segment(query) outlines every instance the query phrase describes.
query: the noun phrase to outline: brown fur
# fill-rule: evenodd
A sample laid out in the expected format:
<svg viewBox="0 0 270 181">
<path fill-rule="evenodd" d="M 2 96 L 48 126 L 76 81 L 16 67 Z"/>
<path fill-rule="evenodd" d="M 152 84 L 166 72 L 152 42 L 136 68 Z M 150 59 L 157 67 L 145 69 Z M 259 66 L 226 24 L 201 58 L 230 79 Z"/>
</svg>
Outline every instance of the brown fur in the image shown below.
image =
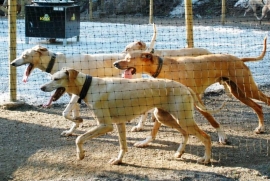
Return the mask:
<svg viewBox="0 0 270 181">
<path fill-rule="evenodd" d="M 206 88 L 215 83 L 222 82 L 230 91 L 235 97 L 255 111 L 259 120 L 259 125 L 254 132 L 259 133 L 264 132 L 264 119 L 262 109 L 263 108 L 251 99 L 256 99 L 265 102 L 268 106 L 270 103 L 269 97 L 262 93 L 257 86 L 248 67 L 243 63 L 247 61 L 256 61 L 260 60 L 264 57 L 266 50 L 266 39 L 265 37 L 263 50 L 260 56 L 256 57 L 240 58 L 226 54 L 216 54 L 204 55 L 196 57 L 166 57 L 163 59 L 163 63 L 161 71 L 157 78 L 164 78 L 177 81 L 187 86 L 193 90 L 199 98 L 202 95 Z M 121 60 L 114 63 L 115 67 L 122 69 L 126 69 L 131 67 L 136 68 L 138 73 L 147 73 L 152 75 L 156 72 L 158 65 L 159 57 L 153 54 L 147 53 L 129 53 L 124 60 Z M 226 134 L 220 131 L 220 124 L 214 119 L 212 115 L 206 112 L 201 112 L 214 128 L 218 130 L 219 134 Z M 220 142 L 226 141 L 226 136 L 219 135 Z"/>
</svg>

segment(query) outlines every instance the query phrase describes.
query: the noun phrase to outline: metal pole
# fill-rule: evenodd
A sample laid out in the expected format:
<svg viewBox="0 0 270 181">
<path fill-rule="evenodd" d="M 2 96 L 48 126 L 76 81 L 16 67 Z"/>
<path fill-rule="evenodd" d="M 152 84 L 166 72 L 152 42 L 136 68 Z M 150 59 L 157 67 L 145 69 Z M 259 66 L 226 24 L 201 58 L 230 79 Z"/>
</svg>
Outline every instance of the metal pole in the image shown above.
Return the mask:
<svg viewBox="0 0 270 181">
<path fill-rule="evenodd" d="M 150 0 L 149 11 L 149 24 L 153 24 L 153 0 Z"/>
<path fill-rule="evenodd" d="M 9 61 L 10 62 L 16 58 L 16 17 L 17 5 L 17 1 L 15 0 L 8 0 L 9 7 L 8 8 L 8 33 L 9 43 L 8 41 L 9 49 Z M 17 83 L 16 76 L 16 67 L 11 66 L 10 63 L 9 64 L 9 84 L 10 100 L 11 102 L 15 102 L 17 99 L 17 90 L 16 81 Z"/>
<path fill-rule="evenodd" d="M 186 28 L 186 32 L 187 46 L 188 48 L 192 48 L 194 47 L 193 34 L 193 17 L 192 4 L 192 0 L 185 0 L 185 14 Z"/>
<path fill-rule="evenodd" d="M 226 0 L 222 0 L 222 8 L 221 21 L 222 25 L 226 24 L 225 23 L 225 19 L 226 7 Z"/>
</svg>

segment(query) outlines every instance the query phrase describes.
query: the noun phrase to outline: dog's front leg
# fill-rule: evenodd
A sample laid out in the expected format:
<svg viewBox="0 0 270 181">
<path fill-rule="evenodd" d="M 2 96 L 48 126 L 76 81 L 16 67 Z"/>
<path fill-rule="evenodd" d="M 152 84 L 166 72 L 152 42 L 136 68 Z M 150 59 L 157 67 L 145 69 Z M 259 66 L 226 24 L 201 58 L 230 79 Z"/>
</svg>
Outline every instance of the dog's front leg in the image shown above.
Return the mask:
<svg viewBox="0 0 270 181">
<path fill-rule="evenodd" d="M 120 150 L 119 154 L 117 158 L 113 158 L 108 162 L 113 165 L 117 165 L 121 163 L 122 163 L 122 158 L 123 160 L 124 155 L 127 151 L 126 133 L 126 128 L 125 123 L 119 123 L 118 125 L 117 123 L 118 134 L 119 136 Z"/>
<path fill-rule="evenodd" d="M 79 106 L 77 102 L 79 98 L 79 96 L 73 94 L 71 97 L 70 101 L 65 109 L 62 114 L 65 118 L 70 120 L 73 121 L 73 125 L 72 126 L 69 130 L 65 131 L 64 131 L 60 134 L 64 136 L 69 136 L 73 133 L 76 128 L 78 128 L 80 123 L 83 122 L 82 118 L 79 117 Z M 73 113 L 73 117 L 70 116 L 71 110 Z"/>
<path fill-rule="evenodd" d="M 76 142 L 77 158 L 80 160 L 84 159 L 85 155 L 85 152 L 83 148 L 83 143 L 86 141 L 104 134 L 113 130 L 113 125 L 111 124 L 103 123 L 101 124 L 100 124 L 96 127 L 93 128 L 89 131 L 77 137 Z M 100 122 L 99 119 L 98 121 Z"/>
</svg>

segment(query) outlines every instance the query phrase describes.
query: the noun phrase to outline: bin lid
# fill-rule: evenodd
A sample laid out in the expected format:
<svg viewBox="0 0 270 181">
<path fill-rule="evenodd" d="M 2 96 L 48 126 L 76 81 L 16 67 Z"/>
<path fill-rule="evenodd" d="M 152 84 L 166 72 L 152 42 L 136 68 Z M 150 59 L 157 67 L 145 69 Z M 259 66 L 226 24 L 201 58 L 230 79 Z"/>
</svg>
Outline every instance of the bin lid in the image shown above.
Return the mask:
<svg viewBox="0 0 270 181">
<path fill-rule="evenodd" d="M 74 1 L 68 0 L 34 0 L 33 2 L 40 5 L 67 5 L 74 4 Z"/>
</svg>

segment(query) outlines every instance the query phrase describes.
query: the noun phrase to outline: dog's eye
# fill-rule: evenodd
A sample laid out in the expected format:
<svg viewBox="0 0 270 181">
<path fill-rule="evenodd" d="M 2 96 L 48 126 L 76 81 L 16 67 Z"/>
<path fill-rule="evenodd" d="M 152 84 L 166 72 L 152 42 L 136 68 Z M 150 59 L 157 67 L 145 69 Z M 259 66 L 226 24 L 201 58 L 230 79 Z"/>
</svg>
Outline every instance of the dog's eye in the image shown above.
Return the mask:
<svg viewBox="0 0 270 181">
<path fill-rule="evenodd" d="M 54 82 L 55 81 L 61 80 L 58 78 L 53 78 Z"/>
</svg>

